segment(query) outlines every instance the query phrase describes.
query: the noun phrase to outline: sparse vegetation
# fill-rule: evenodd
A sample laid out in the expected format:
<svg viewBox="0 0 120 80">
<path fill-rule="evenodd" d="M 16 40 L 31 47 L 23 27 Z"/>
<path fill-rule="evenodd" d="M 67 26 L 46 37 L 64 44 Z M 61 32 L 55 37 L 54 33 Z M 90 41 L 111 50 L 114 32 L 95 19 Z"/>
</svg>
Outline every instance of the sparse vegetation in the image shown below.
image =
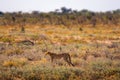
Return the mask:
<svg viewBox="0 0 120 80">
<path fill-rule="evenodd" d="M 120 11 L 118 10 L 112 12 L 100 13 L 95 13 L 84 10 L 79 12 L 73 11 L 71 9 L 67 9 L 63 6 L 62 11 L 63 12 L 38 13 L 40 12 L 25 13 L 23 14 L 19 12 L 20 13 L 3 13 L 3 14 L 0 18 L 0 80 L 119 80 L 120 78 L 120 26 L 119 28 L 120 14 L 119 16 Z M 71 57 L 72 61 L 72 63 L 76 66 L 69 66 L 64 60 L 60 59 L 61 60 L 56 60 L 55 59 L 53 63 L 50 63 L 50 56 L 46 56 L 45 53 L 46 51 L 60 54 L 63 53 L 69 53 Z M 12 32 L 11 29 L 16 29 Z M 24 29 L 20 26 L 22 24 Z M 23 33 L 20 32 L 22 31 Z"/>
</svg>

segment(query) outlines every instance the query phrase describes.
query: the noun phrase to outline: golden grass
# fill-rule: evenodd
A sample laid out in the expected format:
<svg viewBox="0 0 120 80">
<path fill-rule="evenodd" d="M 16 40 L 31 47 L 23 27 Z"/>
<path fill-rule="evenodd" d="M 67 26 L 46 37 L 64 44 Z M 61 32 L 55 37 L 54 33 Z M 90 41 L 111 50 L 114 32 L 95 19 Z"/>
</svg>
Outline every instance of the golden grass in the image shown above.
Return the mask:
<svg viewBox="0 0 120 80">
<path fill-rule="evenodd" d="M 3 62 L 3 66 L 8 67 L 18 67 L 22 66 L 26 64 L 27 60 L 26 58 L 18 58 L 20 59 L 15 58 L 14 59 L 7 61 L 5 61 Z"/>
<path fill-rule="evenodd" d="M 4 71 L 4 68 L 9 69 L 11 69 L 7 71 L 2 73 L 0 73 L 0 79 L 13 79 L 34 80 L 64 80 L 74 80 L 72 79 L 79 80 L 104 80 L 102 79 L 109 80 L 119 80 L 120 77 L 119 74 L 120 69 L 119 60 L 120 57 L 119 52 L 120 45 L 119 47 L 120 41 L 120 28 L 104 27 L 105 26 L 99 27 L 94 27 L 96 28 L 90 27 L 83 27 L 81 32 L 79 29 L 80 26 L 74 28 L 69 29 L 64 26 L 39 26 L 31 25 L 33 26 L 27 25 L 25 27 L 25 33 L 21 33 L 19 28 L 17 28 L 17 31 L 13 32 L 9 32 L 9 30 L 13 28 L 10 25 L 8 28 L 2 27 L 0 27 L 0 55 L 1 55 L 6 58 L 1 58 L 0 70 Z M 45 50 L 57 53 L 70 53 L 72 61 L 75 66 L 76 67 L 72 67 L 61 61 L 57 61 L 53 63 L 51 63 L 49 58 L 45 56 Z M 22 40 L 30 40 L 36 43 L 35 44 L 34 46 L 29 45 L 17 45 L 16 43 Z M 7 42 L 11 42 L 11 45 L 5 46 L 6 41 Z"/>
<path fill-rule="evenodd" d="M 115 40 L 120 38 L 119 36 L 120 36 L 119 32 L 120 34 L 120 31 L 118 27 L 117 29 L 111 28 L 106 27 L 98 28 L 100 27 L 94 28 L 87 27 L 83 28 L 82 27 L 83 31 L 79 31 L 79 28 L 75 28 L 74 30 L 74 28 L 70 30 L 66 28 L 53 26 L 51 27 L 47 26 L 44 28 L 43 28 L 40 26 L 32 26 L 30 27 L 26 26 L 25 29 L 26 27 L 26 31 L 23 36 L 20 32 L 18 36 L 16 36 L 16 34 L 12 34 L 11 37 L 13 38 L 8 37 L 5 37 L 5 35 L 4 35 L 4 38 L 0 39 L 2 41 L 8 41 L 8 38 L 12 41 L 12 40 L 17 39 L 17 37 L 21 35 L 21 37 L 23 37 L 27 39 L 30 39 L 30 35 L 31 37 L 31 39 L 36 40 L 39 40 L 39 36 L 40 34 L 44 34 L 48 36 L 50 39 L 54 41 L 54 40 L 60 42 L 62 39 L 63 43 L 65 40 L 66 44 L 68 41 L 68 43 L 75 42 L 81 42 L 79 43 L 85 42 L 85 44 L 87 40 L 110 40 L 108 39 L 113 40 Z M 1 28 L 1 33 L 3 34 L 7 32 L 8 30 L 9 29 Z M 59 37 L 55 37 L 56 34 Z M 6 34 L 7 35 L 9 35 L 9 33 Z M 54 37 L 51 37 L 52 36 Z"/>
</svg>

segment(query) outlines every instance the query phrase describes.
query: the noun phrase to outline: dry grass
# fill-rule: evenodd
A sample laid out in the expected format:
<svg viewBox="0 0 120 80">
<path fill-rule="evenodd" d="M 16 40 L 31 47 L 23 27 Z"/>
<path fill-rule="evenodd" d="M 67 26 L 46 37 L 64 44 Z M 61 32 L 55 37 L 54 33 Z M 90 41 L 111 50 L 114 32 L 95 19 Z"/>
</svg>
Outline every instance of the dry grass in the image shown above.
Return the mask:
<svg viewBox="0 0 120 80">
<path fill-rule="evenodd" d="M 3 64 L 4 67 L 19 67 L 25 65 L 27 61 L 27 59 L 23 58 L 18 58 L 20 59 L 15 58 L 17 59 L 14 58 L 14 59 L 8 61 L 4 61 Z"/>
<path fill-rule="evenodd" d="M 79 80 L 109 80 L 119 80 L 120 78 L 120 29 L 118 26 L 117 28 L 100 27 L 93 28 L 87 27 L 82 28 L 82 32 L 79 28 L 73 28 L 69 29 L 62 26 L 43 26 L 45 27 L 39 26 L 28 26 L 28 24 L 25 28 L 25 33 L 21 33 L 19 27 L 16 32 L 15 30 L 14 32 L 9 32 L 11 29 L 10 25 L 7 29 L 3 27 L 0 27 L 0 78 L 1 80 L 5 80 L 9 79 L 14 80 L 20 80 L 18 79 L 25 80 L 74 80 L 72 79 Z M 51 63 L 50 61 L 50 57 L 49 57 L 45 55 L 45 51 L 48 51 L 58 53 L 69 53 L 71 56 L 72 61 L 75 66 L 75 67 L 68 66 L 63 60 L 56 60 L 55 62 Z M 17 43 L 23 40 L 29 40 L 35 43 L 34 44 L 34 45 L 19 44 Z"/>
</svg>

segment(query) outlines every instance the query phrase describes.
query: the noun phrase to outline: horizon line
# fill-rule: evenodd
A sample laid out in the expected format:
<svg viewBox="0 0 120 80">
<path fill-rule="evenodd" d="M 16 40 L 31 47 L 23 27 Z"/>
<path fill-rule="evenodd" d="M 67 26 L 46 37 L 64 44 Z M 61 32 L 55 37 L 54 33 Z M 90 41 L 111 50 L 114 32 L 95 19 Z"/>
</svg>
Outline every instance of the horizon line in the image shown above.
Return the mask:
<svg viewBox="0 0 120 80">
<path fill-rule="evenodd" d="M 0 12 L 6 13 L 9 12 L 7 13 L 11 12 L 9 13 L 16 12 L 29 13 L 31 13 L 34 11 L 43 12 L 45 13 L 54 12 L 56 12 L 54 11 L 58 9 L 56 9 L 48 11 L 43 11 L 37 10 L 33 9 L 35 10 L 26 10 L 28 11 L 24 10 L 20 10 L 10 11 L 4 11 L 0 10 Z M 118 10 L 120 10 L 120 8 L 115 9 L 111 10 L 106 10 L 100 11 L 102 10 L 95 11 L 97 10 L 84 9 L 85 8 L 78 10 L 79 9 L 74 9 L 65 7 L 65 8 L 78 11 L 87 10 L 91 12 L 106 12 L 110 11 L 110 12 Z M 61 10 L 62 6 L 60 9 L 57 10 Z"/>
</svg>

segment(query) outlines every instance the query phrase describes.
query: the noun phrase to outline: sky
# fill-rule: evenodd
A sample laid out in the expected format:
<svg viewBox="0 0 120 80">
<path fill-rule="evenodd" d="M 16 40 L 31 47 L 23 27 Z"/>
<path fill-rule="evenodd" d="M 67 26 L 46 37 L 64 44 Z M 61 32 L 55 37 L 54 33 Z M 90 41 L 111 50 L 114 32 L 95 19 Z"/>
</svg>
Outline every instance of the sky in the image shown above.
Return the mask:
<svg viewBox="0 0 120 80">
<path fill-rule="evenodd" d="M 7 12 L 14 12 L 18 11 L 27 12 L 36 11 L 45 12 L 54 11 L 56 9 L 60 9 L 60 8 L 65 6 L 67 8 L 71 8 L 75 10 L 78 10 L 87 9 L 91 11 L 99 11 L 97 12 L 103 11 L 101 12 L 112 10 L 120 9 L 120 0 L 0 0 L 0 11 Z"/>
</svg>

